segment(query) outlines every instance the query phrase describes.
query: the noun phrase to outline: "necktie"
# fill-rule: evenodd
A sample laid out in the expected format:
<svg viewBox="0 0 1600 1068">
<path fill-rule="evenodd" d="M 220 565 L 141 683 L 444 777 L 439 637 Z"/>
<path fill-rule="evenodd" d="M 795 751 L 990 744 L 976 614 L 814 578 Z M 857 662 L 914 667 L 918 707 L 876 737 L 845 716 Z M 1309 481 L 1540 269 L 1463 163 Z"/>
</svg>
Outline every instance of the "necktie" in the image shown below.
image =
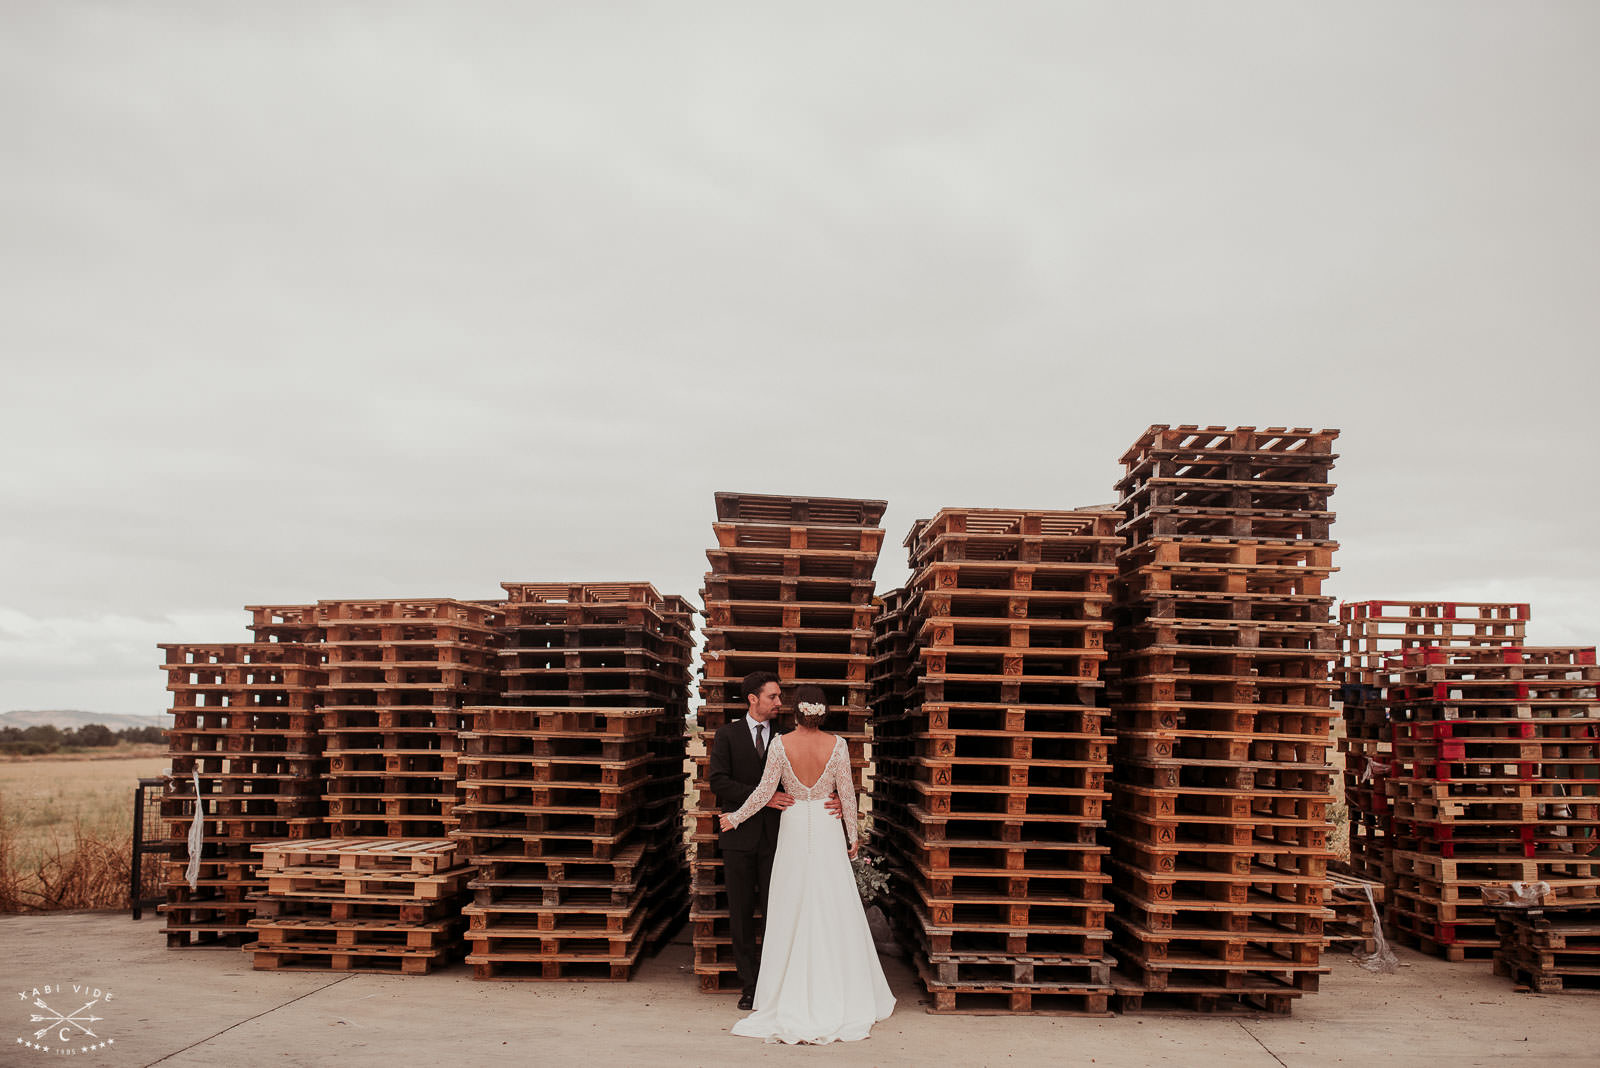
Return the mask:
<svg viewBox="0 0 1600 1068">
<path fill-rule="evenodd" d="M 765 737 L 766 726 L 764 723 L 756 724 L 756 746 L 759 756 L 765 757 L 767 748 Z"/>
</svg>

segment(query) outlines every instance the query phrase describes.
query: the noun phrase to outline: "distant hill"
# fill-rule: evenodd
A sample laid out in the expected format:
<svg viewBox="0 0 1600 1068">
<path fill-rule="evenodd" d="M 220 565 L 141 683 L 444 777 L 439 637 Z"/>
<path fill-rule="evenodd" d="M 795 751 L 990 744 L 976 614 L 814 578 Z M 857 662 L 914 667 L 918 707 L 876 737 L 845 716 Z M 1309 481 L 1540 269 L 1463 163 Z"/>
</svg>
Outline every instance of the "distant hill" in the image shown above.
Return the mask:
<svg viewBox="0 0 1600 1068">
<path fill-rule="evenodd" d="M 92 724 L 102 724 L 114 730 L 152 726 L 163 727 L 168 726 L 167 717 L 101 713 L 78 710 L 14 710 L 0 714 L 0 728 L 7 727 L 25 728 L 32 726 L 52 725 L 62 729 L 83 727 Z"/>
</svg>

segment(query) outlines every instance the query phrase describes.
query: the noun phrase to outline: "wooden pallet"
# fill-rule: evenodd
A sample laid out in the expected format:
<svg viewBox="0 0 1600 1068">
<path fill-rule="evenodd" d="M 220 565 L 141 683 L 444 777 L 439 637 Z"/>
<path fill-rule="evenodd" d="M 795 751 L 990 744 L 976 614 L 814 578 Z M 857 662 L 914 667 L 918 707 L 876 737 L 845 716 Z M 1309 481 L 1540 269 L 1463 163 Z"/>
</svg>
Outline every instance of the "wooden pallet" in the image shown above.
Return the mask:
<svg viewBox="0 0 1600 1068">
<path fill-rule="evenodd" d="M 1215 478 L 1152 477 L 1132 488 L 1119 504 L 1129 515 L 1136 515 L 1154 508 L 1181 507 L 1246 512 L 1321 512 L 1327 510 L 1328 500 L 1337 485 L 1325 482 L 1281 482 L 1223 477 Z"/>
<path fill-rule="evenodd" d="M 916 521 L 907 540 L 911 544 L 913 568 L 929 561 L 1004 559 L 1031 564 L 1051 559 L 1057 562 L 1099 562 L 1110 565 L 1123 540 L 1114 532 L 1123 517 L 1119 511 L 1099 509 L 1057 511 L 943 508 L 928 520 Z"/>
<path fill-rule="evenodd" d="M 281 946 L 327 946 L 331 948 L 372 949 L 388 946 L 410 950 L 441 950 L 459 938 L 463 925 L 457 920 L 412 921 L 367 919 L 335 920 L 319 917 L 281 916 L 253 919 L 248 926 L 256 933 L 258 949 L 271 950 Z"/>
<path fill-rule="evenodd" d="M 1147 990 L 1138 982 L 1126 976 L 1116 975 L 1114 979 L 1112 1002 L 1118 1013 L 1126 1015 L 1288 1015 L 1295 1001 L 1304 992 L 1268 987 L 1261 989 L 1231 991 L 1203 985 L 1190 989 Z"/>
<path fill-rule="evenodd" d="M 554 959 L 546 960 L 531 960 L 518 957 L 502 960 L 473 953 L 468 955 L 467 961 L 473 968 L 473 979 L 480 981 L 540 982 L 625 982 L 631 979 L 638 966 L 639 958 L 616 960 L 603 959 L 587 960 Z"/>
<path fill-rule="evenodd" d="M 887 507 L 885 501 L 807 496 L 788 496 L 720 491 L 714 495 L 718 522 L 780 523 L 824 527 L 873 527 L 878 523 Z"/>
<path fill-rule="evenodd" d="M 712 523 L 719 548 L 751 548 L 806 551 L 866 553 L 876 557 L 882 546 L 885 531 L 876 526 L 826 525 L 789 521 L 771 521 L 742 520 Z"/>
<path fill-rule="evenodd" d="M 284 918 L 331 923 L 342 922 L 370 922 L 388 924 L 425 924 L 435 921 L 456 919 L 460 916 L 461 902 L 459 898 L 441 900 L 400 902 L 334 898 L 312 899 L 274 898 L 261 893 L 254 900 L 255 918 L 265 920 Z"/>
<path fill-rule="evenodd" d="M 248 628 L 254 636 L 255 644 L 267 645 L 280 644 L 319 644 L 322 636 L 321 628 L 315 623 L 315 605 L 303 604 L 299 605 L 268 605 L 246 606 L 244 610 L 252 616 Z"/>
<path fill-rule="evenodd" d="M 1497 954 L 1494 958 L 1494 974 L 1511 979 L 1513 983 L 1539 993 L 1600 993 L 1600 971 L 1570 972 L 1551 972 L 1540 962 L 1531 963 L 1511 958 L 1504 958 Z"/>
<path fill-rule="evenodd" d="M 1493 956 L 1495 972 L 1540 993 L 1600 991 L 1600 902 L 1584 902 L 1565 905 L 1544 905 L 1532 907 L 1499 907 L 1494 909 L 1495 931 L 1498 942 Z"/>
<path fill-rule="evenodd" d="M 266 948 L 255 942 L 241 947 L 251 955 L 254 970 L 294 971 L 362 972 L 412 975 L 426 974 L 450 962 L 451 954 L 433 950 L 414 950 L 387 946 L 373 947 L 331 947 L 314 944 L 282 944 Z"/>
<path fill-rule="evenodd" d="M 582 925 L 582 919 L 574 921 L 579 925 L 565 928 L 545 929 L 529 924 L 511 924 L 500 922 L 505 917 L 487 917 L 492 923 L 485 927 L 475 926 L 465 934 L 475 951 L 486 959 L 573 960 L 614 959 L 638 955 L 644 939 L 643 909 L 636 908 L 633 912 L 618 919 L 619 925 L 616 930 L 592 929 Z M 481 914 L 474 914 L 474 920 L 485 919 Z"/>
<path fill-rule="evenodd" d="M 871 580 L 876 563 L 878 552 L 822 549 L 812 547 L 802 550 L 785 547 L 720 546 L 707 550 L 706 554 L 714 573 L 752 577 L 763 576 L 806 579 L 830 578 L 854 580 Z"/>
<path fill-rule="evenodd" d="M 1276 458 L 1295 462 L 1310 458 L 1329 461 L 1337 457 L 1332 452 L 1333 443 L 1339 434 L 1339 430 L 1277 427 L 1268 428 L 1154 424 L 1141 434 L 1120 459 L 1125 467 L 1135 465 L 1141 458 L 1173 451 L 1192 464 L 1196 457 L 1233 459 L 1243 457 L 1265 460 Z"/>
<path fill-rule="evenodd" d="M 407 872 L 430 875 L 460 866 L 462 858 L 461 844 L 449 839 L 404 839 L 369 838 L 365 839 L 328 839 L 264 842 L 254 845 L 254 851 L 261 854 L 260 870 L 267 872 L 307 866 L 333 867 L 342 872 Z"/>
<path fill-rule="evenodd" d="M 472 867 L 466 866 L 425 874 L 408 871 L 363 870 L 341 871 L 314 866 L 298 867 L 290 866 L 266 873 L 269 895 L 283 898 L 318 898 L 335 897 L 387 902 L 440 900 L 461 894 L 475 873 Z"/>
<path fill-rule="evenodd" d="M 1192 535 L 1211 535 L 1250 538 L 1329 540 L 1334 514 L 1323 505 L 1315 508 L 1288 506 L 1253 508 L 1232 505 L 1210 506 L 1142 501 L 1118 529 L 1118 533 L 1133 544 L 1152 537 Z"/>
<path fill-rule="evenodd" d="M 1388 659 L 1427 646 L 1448 648 L 1522 646 L 1530 613 L 1527 603 L 1375 601 L 1341 602 L 1339 613 L 1343 659 L 1341 683 L 1379 689 Z"/>
<path fill-rule="evenodd" d="M 928 1013 L 933 1014 L 996 1015 L 1109 1016 L 1110 985 L 1001 982 L 982 980 L 941 982 L 923 960 L 916 961 L 920 979 L 929 996 Z"/>
</svg>

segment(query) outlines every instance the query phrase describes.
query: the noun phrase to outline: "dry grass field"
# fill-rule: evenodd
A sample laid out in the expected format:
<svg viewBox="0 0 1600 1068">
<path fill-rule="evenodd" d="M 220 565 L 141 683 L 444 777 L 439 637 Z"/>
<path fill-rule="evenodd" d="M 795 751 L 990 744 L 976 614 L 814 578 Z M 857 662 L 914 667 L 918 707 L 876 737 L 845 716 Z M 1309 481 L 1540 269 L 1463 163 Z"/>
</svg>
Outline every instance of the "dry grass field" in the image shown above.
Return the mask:
<svg viewBox="0 0 1600 1068">
<path fill-rule="evenodd" d="M 0 913 L 84 909 L 112 909 L 125 907 L 131 855 L 132 795 L 138 778 L 160 775 L 168 764 L 160 746 L 148 746 L 129 754 L 85 756 L 55 756 L 0 760 Z M 1342 799 L 1330 811 L 1332 851 L 1338 856 L 1349 855 Z M 691 731 L 690 757 L 702 755 L 706 738 L 697 727 Z M 686 808 L 693 809 L 696 796 L 692 775 L 686 785 Z M 863 797 L 863 814 L 870 814 L 870 802 Z M 692 822 L 686 822 L 685 836 L 692 839 Z"/>
<path fill-rule="evenodd" d="M 96 759 L 45 757 L 0 761 L 0 912 L 119 908 L 126 904 L 132 837 L 132 799 L 138 778 L 159 775 L 169 763 L 156 746 L 143 752 Z"/>
</svg>

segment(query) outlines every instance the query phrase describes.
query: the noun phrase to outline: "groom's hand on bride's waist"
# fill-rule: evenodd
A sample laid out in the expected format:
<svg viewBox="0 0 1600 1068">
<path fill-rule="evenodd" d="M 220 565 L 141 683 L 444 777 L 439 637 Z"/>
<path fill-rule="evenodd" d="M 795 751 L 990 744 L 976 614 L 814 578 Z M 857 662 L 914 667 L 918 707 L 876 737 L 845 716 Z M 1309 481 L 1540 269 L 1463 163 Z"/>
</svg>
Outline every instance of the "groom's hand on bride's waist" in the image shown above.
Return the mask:
<svg viewBox="0 0 1600 1068">
<path fill-rule="evenodd" d="M 785 809 L 791 806 L 796 802 L 793 796 L 781 791 L 774 793 L 771 799 L 766 806 L 780 810 Z"/>
<path fill-rule="evenodd" d="M 837 819 L 842 819 L 842 803 L 837 792 L 834 792 L 825 803 L 825 808 Z"/>
</svg>

